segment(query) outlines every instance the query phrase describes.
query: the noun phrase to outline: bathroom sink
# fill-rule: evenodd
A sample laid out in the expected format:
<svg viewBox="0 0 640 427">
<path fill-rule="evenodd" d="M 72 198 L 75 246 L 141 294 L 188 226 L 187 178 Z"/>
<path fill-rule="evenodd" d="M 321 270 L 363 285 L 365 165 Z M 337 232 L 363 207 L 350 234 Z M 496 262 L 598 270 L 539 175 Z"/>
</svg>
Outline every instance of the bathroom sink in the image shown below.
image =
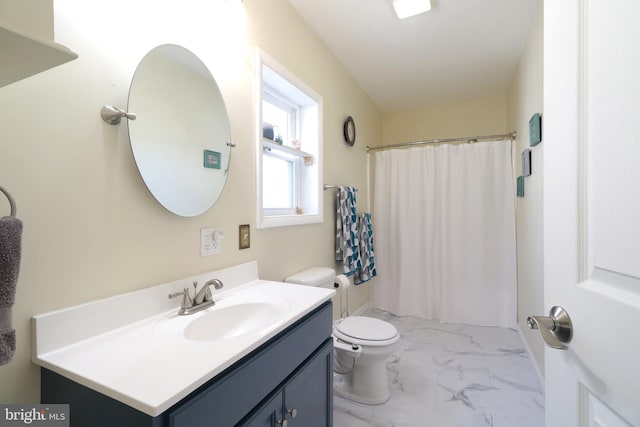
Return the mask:
<svg viewBox="0 0 640 427">
<path fill-rule="evenodd" d="M 268 303 L 256 302 L 242 303 L 208 311 L 197 319 L 193 321 L 185 328 L 184 333 L 185 338 L 197 341 L 206 341 L 210 340 L 231 338 L 258 330 L 270 325 L 278 318 L 278 309 L 273 305 Z"/>
<path fill-rule="evenodd" d="M 253 333 L 258 334 L 265 333 L 283 319 L 290 308 L 289 302 L 281 297 L 259 292 L 238 292 L 225 296 L 214 298 L 216 304 L 209 308 L 191 315 L 178 315 L 176 310 L 160 319 L 154 327 L 154 334 L 168 334 L 181 337 L 191 341 L 204 341 L 227 340 Z"/>
</svg>

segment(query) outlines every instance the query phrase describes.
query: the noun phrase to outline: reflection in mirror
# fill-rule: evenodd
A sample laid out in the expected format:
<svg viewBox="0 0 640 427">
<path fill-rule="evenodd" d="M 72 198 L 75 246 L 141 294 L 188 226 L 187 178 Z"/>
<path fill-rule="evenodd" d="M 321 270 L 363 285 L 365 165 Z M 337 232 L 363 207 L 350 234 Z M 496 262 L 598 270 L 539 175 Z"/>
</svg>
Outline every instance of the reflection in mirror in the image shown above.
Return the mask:
<svg viewBox="0 0 640 427">
<path fill-rule="evenodd" d="M 163 45 L 153 49 L 142 59 L 133 76 L 128 99 L 128 111 L 137 114 L 137 120 L 128 122 L 131 146 L 138 169 L 148 189 L 165 208 L 178 215 L 188 217 L 200 215 L 212 206 L 222 191 L 229 171 L 231 148 L 228 116 L 222 95 L 210 72 L 200 59 L 187 49 L 176 45 Z"/>
</svg>

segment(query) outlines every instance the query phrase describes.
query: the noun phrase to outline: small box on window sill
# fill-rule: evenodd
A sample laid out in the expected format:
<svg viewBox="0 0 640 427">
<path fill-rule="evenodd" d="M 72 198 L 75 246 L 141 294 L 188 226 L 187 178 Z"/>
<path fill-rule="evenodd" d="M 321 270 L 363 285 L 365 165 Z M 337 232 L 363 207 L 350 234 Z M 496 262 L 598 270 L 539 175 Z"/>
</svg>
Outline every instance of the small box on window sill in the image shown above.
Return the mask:
<svg viewBox="0 0 640 427">
<path fill-rule="evenodd" d="M 273 125 L 269 124 L 270 123 L 263 122 L 263 138 L 273 141 L 274 139 L 274 130 Z"/>
</svg>

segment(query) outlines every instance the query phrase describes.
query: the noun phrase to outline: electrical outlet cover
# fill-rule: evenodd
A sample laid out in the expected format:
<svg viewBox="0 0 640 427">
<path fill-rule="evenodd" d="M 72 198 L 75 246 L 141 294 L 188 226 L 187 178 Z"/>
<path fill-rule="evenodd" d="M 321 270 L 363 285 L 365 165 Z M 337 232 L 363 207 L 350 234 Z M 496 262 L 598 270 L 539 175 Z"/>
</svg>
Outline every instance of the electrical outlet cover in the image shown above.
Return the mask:
<svg viewBox="0 0 640 427">
<path fill-rule="evenodd" d="M 224 237 L 224 233 L 221 229 L 211 228 L 201 229 L 201 256 L 208 256 L 221 253 L 221 244 Z"/>
</svg>

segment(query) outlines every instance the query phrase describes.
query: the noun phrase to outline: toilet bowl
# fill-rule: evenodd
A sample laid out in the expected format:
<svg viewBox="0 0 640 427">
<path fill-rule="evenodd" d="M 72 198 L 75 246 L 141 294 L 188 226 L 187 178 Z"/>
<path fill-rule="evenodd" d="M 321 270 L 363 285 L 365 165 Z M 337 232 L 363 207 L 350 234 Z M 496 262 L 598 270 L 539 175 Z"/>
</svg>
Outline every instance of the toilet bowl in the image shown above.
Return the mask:
<svg viewBox="0 0 640 427">
<path fill-rule="evenodd" d="M 374 405 L 384 403 L 390 398 L 390 393 L 385 361 L 393 352 L 396 344 L 400 338 L 396 328 L 388 322 L 364 316 L 349 316 L 334 324 L 333 328 L 334 354 L 334 393 L 355 402 Z M 334 287 L 335 273 L 333 269 L 321 267 L 315 267 L 287 277 L 284 281 L 290 283 L 314 286 L 329 287 Z"/>
</svg>

